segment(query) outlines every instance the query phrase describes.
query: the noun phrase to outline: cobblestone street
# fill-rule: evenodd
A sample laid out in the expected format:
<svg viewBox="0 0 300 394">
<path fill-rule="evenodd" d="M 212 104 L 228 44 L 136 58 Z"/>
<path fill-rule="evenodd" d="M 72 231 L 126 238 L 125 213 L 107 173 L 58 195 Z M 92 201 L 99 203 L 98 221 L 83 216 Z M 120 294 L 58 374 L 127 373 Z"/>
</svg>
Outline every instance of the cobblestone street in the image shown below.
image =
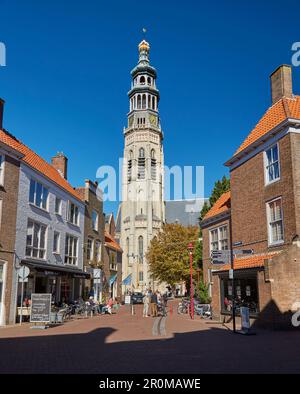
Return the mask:
<svg viewBox="0 0 300 394">
<path fill-rule="evenodd" d="M 118 313 L 112 316 L 107 315 L 69 321 L 63 325 L 43 330 L 30 329 L 30 323 L 0 329 L 0 352 L 5 355 L 0 362 L 0 373 L 201 373 L 300 373 L 300 358 L 298 349 L 300 340 L 300 334 L 298 330 L 287 332 L 258 331 L 256 336 L 233 335 L 229 328 L 214 322 L 197 319 L 191 321 L 187 315 L 177 315 L 176 312 L 166 318 L 142 318 L 141 306 L 136 307 L 136 313 L 133 317 L 128 306 L 122 306 Z"/>
</svg>

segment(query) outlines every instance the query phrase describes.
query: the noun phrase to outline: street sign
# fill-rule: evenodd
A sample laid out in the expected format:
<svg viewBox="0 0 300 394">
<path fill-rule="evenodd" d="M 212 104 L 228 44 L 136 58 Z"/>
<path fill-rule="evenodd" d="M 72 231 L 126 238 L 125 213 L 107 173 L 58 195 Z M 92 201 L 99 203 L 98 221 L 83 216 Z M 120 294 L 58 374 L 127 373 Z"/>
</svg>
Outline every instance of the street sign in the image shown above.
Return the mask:
<svg viewBox="0 0 300 394">
<path fill-rule="evenodd" d="M 21 267 L 17 270 L 19 278 L 22 280 L 26 279 L 28 277 L 30 273 L 30 269 L 26 266 L 23 266 Z"/>
<path fill-rule="evenodd" d="M 242 330 L 249 330 L 250 328 L 250 321 L 249 308 L 247 307 L 240 307 L 241 323 Z"/>
<path fill-rule="evenodd" d="M 126 295 L 125 298 L 125 303 L 126 305 L 131 304 L 131 296 L 130 295 Z"/>
<path fill-rule="evenodd" d="M 101 279 L 101 274 L 102 270 L 100 269 L 93 269 L 93 278 L 96 279 Z"/>
<path fill-rule="evenodd" d="M 218 251 L 212 251 L 211 254 L 211 263 L 215 265 L 222 265 L 228 264 L 230 263 L 231 251 L 229 250 L 220 250 L 222 251 L 216 250 Z"/>
<path fill-rule="evenodd" d="M 233 279 L 234 274 L 234 270 L 232 269 L 230 269 L 229 272 L 229 279 Z"/>
<path fill-rule="evenodd" d="M 254 253 L 253 249 L 243 249 L 245 250 L 241 249 L 242 250 L 236 249 L 238 250 L 233 250 L 233 254 L 236 255 L 245 255 L 252 254 Z"/>
</svg>

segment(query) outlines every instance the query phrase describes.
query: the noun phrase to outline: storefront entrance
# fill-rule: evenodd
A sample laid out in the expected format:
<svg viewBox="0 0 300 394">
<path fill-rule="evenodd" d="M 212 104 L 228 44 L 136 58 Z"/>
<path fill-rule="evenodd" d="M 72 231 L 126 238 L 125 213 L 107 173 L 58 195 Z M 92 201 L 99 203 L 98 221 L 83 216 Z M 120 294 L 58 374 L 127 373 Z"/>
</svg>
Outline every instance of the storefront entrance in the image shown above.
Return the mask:
<svg viewBox="0 0 300 394">
<path fill-rule="evenodd" d="M 232 305 L 233 297 L 235 302 L 236 308 L 236 313 L 239 314 L 240 307 L 244 306 L 249 308 L 251 314 L 256 316 L 259 312 L 259 301 L 258 294 L 257 273 L 256 271 L 252 272 L 235 271 L 234 286 L 235 290 L 233 295 L 232 280 L 228 278 L 228 273 L 220 275 L 221 297 L 221 313 L 226 314 L 230 313 L 232 309 Z"/>
</svg>

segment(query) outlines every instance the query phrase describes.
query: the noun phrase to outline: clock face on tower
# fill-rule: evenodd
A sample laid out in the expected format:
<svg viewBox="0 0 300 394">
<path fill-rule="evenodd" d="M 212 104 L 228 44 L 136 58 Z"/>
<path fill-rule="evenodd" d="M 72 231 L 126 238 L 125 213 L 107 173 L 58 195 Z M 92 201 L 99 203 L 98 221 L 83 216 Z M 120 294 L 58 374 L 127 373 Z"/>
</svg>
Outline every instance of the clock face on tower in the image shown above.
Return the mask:
<svg viewBox="0 0 300 394">
<path fill-rule="evenodd" d="M 157 126 L 157 117 L 155 115 L 151 114 L 149 117 L 150 123 L 152 125 Z"/>
</svg>

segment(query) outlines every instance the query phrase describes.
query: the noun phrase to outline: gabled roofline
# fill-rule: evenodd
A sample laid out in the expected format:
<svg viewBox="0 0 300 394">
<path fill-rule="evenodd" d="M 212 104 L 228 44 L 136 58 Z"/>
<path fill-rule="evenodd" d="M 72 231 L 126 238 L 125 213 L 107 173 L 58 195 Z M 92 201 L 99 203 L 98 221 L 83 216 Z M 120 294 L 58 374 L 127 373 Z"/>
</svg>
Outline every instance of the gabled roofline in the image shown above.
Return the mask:
<svg viewBox="0 0 300 394">
<path fill-rule="evenodd" d="M 224 212 L 220 213 L 214 216 L 204 219 L 200 222 L 200 225 L 201 229 L 204 229 L 213 225 L 221 221 L 223 221 L 229 219 L 231 215 L 231 208 L 227 208 L 229 209 Z"/>
<path fill-rule="evenodd" d="M 268 132 L 255 141 L 244 149 L 231 157 L 231 158 L 223 164 L 228 167 L 229 167 L 241 160 L 258 148 L 263 144 L 269 139 L 277 134 L 284 129 L 289 126 L 295 126 L 300 128 L 300 121 L 299 119 L 291 118 L 287 118 Z"/>
</svg>

